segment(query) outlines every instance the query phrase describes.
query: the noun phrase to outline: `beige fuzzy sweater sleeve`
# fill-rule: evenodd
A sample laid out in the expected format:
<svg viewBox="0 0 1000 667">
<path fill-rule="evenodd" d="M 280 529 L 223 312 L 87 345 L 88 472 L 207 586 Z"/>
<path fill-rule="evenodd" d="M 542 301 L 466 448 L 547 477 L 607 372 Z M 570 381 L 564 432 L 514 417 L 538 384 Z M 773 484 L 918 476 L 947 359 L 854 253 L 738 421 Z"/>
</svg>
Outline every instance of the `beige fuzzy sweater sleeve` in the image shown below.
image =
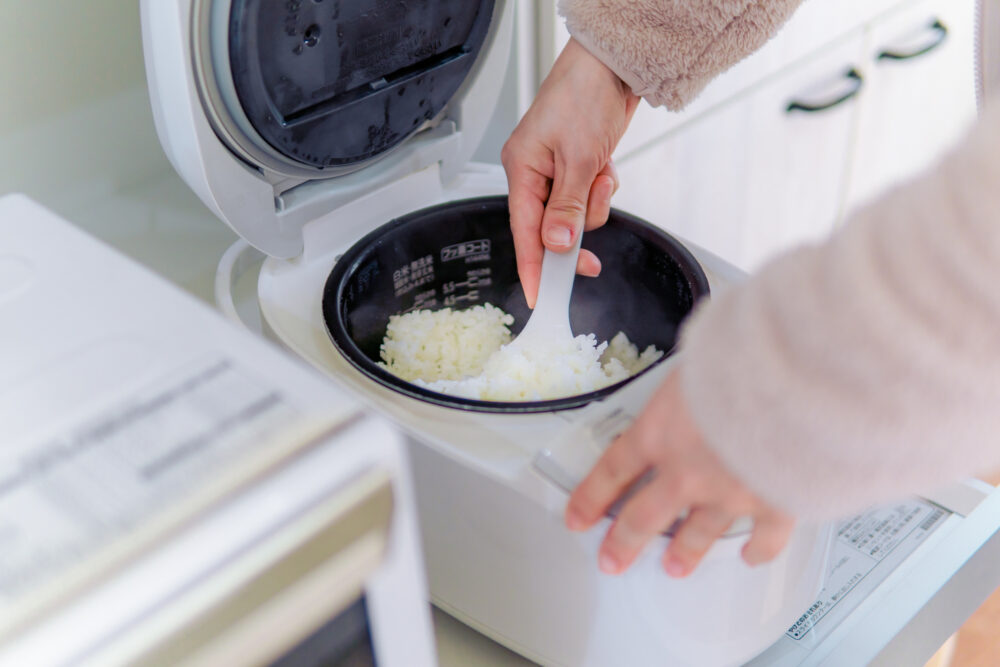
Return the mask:
<svg viewBox="0 0 1000 667">
<path fill-rule="evenodd" d="M 702 90 L 711 79 L 760 47 L 781 27 L 802 0 L 559 0 L 559 9 L 572 36 L 613 70 L 638 95 L 654 106 L 665 106 L 672 111 L 681 109 Z"/>
<path fill-rule="evenodd" d="M 962 476 L 1000 469 L 1000 99 L 994 98 L 966 139 L 934 168 L 862 209 L 825 243 L 792 251 L 770 263 L 746 282 L 702 304 L 682 330 L 681 382 L 687 403 L 707 442 L 735 473 L 762 496 L 801 517 L 830 517 L 936 487 Z M 561 5 L 572 33 L 648 100 L 676 107 L 685 104 L 714 75 L 765 41 L 798 3 L 725 0 L 564 0 Z"/>
<path fill-rule="evenodd" d="M 800 516 L 833 516 L 912 493 L 926 491 L 963 476 L 1000 469 L 1000 106 L 996 99 L 967 138 L 935 168 L 860 210 L 824 244 L 793 251 L 769 263 L 747 282 L 708 302 L 685 325 L 682 336 L 682 387 L 693 416 L 707 440 L 728 466 L 763 496 Z"/>
</svg>

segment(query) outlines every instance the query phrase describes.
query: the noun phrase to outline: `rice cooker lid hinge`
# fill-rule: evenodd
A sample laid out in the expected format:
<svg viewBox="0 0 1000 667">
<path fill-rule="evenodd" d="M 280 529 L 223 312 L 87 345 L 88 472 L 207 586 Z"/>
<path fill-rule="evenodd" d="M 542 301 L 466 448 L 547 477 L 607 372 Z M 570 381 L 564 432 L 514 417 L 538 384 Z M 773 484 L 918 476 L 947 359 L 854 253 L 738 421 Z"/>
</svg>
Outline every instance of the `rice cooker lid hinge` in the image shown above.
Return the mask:
<svg viewBox="0 0 1000 667">
<path fill-rule="evenodd" d="M 304 180 L 343 175 L 387 154 L 415 134 L 438 125 L 448 103 L 468 77 L 488 36 L 496 0 L 437 0 L 289 0 L 283 3 L 258 0 L 196 0 L 192 17 L 195 60 L 203 103 L 219 137 L 244 160 L 281 175 L 275 194 Z"/>
</svg>

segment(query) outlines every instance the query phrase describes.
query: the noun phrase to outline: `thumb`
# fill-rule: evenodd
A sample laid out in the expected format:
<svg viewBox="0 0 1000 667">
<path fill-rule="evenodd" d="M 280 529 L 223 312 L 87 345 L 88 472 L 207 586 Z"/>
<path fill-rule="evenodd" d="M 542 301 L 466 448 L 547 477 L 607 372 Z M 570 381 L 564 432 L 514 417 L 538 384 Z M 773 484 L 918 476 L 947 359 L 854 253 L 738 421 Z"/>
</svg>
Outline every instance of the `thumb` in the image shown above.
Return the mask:
<svg viewBox="0 0 1000 667">
<path fill-rule="evenodd" d="M 556 252 L 564 252 L 572 247 L 578 235 L 583 232 L 590 189 L 598 170 L 574 161 L 559 161 L 556 165 L 551 191 L 544 210 L 541 227 L 542 241 L 546 248 Z"/>
</svg>

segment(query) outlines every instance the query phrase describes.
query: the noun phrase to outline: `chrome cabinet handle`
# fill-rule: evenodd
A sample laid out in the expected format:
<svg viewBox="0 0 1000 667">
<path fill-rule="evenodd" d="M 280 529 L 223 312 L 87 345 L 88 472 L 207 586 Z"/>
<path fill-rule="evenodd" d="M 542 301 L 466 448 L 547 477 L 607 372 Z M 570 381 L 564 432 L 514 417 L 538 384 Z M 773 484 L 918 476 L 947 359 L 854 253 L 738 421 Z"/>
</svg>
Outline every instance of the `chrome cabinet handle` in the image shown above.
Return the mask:
<svg viewBox="0 0 1000 667">
<path fill-rule="evenodd" d="M 853 67 L 844 73 L 844 78 L 850 82 L 850 87 L 846 92 L 828 101 L 813 103 L 794 100 L 789 103 L 786 108 L 787 113 L 798 111 L 812 113 L 825 111 L 835 107 L 845 102 L 854 97 L 861 91 L 864 81 L 862 76 L 858 70 Z"/>
<path fill-rule="evenodd" d="M 929 42 L 922 46 L 910 51 L 899 51 L 888 48 L 880 52 L 875 60 L 894 60 L 898 61 L 912 59 L 926 54 L 934 50 L 943 44 L 947 38 L 949 30 L 939 19 L 936 19 L 926 27 L 934 33 Z"/>
</svg>

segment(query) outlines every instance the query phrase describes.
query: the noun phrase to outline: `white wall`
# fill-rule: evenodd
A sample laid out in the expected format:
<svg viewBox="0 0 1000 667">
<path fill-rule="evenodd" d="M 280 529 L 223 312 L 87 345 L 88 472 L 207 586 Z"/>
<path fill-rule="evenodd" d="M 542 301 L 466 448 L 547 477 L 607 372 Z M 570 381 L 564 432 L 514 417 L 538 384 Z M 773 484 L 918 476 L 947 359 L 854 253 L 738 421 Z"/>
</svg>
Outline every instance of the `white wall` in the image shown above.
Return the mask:
<svg viewBox="0 0 1000 667">
<path fill-rule="evenodd" d="M 3 94 L 0 110 L 0 125 L 4 130 L 31 125 L 57 114 L 67 107 L 92 102 L 142 83 L 143 79 L 139 30 L 138 3 L 133 0 L 52 0 L 43 1 L 4 0 L 0 5 L 0 88 Z"/>
<path fill-rule="evenodd" d="M 156 137 L 145 81 L 138 0 L 0 0 L 0 193 L 23 192 L 94 235 L 205 300 L 211 299 L 215 263 L 236 236 L 208 211 L 173 171 Z"/>
<path fill-rule="evenodd" d="M 0 192 L 24 191 L 65 215 L 107 194 L 142 181 L 168 168 L 155 137 L 145 86 L 137 0 L 0 0 Z"/>
</svg>

